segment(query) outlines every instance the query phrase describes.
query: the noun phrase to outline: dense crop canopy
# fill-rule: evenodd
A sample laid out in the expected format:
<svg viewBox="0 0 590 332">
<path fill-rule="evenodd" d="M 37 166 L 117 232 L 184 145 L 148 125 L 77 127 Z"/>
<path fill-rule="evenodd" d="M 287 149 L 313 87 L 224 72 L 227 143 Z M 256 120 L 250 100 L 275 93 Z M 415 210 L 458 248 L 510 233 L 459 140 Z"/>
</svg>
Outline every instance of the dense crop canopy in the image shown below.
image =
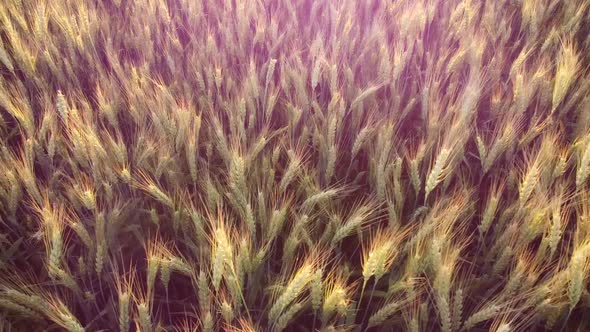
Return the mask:
<svg viewBox="0 0 590 332">
<path fill-rule="evenodd" d="M 0 0 L 0 331 L 415 331 L 589 331 L 590 327 L 590 8 L 588 0 L 258 0 Z"/>
</svg>

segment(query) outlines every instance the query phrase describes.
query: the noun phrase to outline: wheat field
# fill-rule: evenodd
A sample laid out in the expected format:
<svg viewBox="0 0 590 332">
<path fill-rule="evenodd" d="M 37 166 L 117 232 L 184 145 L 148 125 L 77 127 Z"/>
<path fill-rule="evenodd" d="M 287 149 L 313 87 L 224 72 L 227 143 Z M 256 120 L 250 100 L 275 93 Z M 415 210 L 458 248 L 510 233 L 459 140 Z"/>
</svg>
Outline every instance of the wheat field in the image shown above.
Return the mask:
<svg viewBox="0 0 590 332">
<path fill-rule="evenodd" d="M 445 331 L 589 331 L 590 322 L 590 3 L 585 0 L 362 0 L 0 0 L 0 331 L 310 331 Z"/>
</svg>

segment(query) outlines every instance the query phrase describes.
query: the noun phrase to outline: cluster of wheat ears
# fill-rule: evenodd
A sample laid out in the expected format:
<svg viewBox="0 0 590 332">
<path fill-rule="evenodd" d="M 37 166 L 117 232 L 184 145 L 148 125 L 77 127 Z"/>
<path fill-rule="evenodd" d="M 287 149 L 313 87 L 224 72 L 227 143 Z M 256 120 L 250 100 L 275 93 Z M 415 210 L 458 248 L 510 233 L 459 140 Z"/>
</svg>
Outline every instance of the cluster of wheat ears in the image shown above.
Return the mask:
<svg viewBox="0 0 590 332">
<path fill-rule="evenodd" d="M 367 0 L 250 0 L 3 0 L 0 9 L 0 331 L 366 331 L 510 331 L 590 329 L 590 2 L 583 0 L 417 0 L 395 1 Z"/>
</svg>

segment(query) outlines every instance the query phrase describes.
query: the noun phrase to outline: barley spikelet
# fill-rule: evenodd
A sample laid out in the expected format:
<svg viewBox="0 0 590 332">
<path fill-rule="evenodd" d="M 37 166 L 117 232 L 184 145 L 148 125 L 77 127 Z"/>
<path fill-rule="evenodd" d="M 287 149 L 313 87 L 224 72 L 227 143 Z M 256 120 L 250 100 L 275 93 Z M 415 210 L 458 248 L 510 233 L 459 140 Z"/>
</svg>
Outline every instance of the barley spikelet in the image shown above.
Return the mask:
<svg viewBox="0 0 590 332">
<path fill-rule="evenodd" d="M 379 326 L 400 309 L 400 304 L 397 302 L 391 302 L 383 306 L 370 317 L 368 321 L 368 326 L 370 327 Z"/>
<path fill-rule="evenodd" d="M 311 280 L 312 274 L 312 264 L 306 263 L 298 269 L 269 310 L 268 312 L 268 316 L 270 320 L 278 323 L 281 315 L 286 309 L 303 291 Z"/>
<path fill-rule="evenodd" d="M 224 229 L 219 228 L 215 231 L 214 242 L 215 240 L 214 246 L 212 250 L 213 256 L 211 261 L 212 279 L 213 288 L 217 291 L 219 288 L 222 277 L 227 267 L 232 260 L 233 254 L 232 248 L 227 234 Z"/>
<path fill-rule="evenodd" d="M 95 269 L 97 274 L 101 274 L 104 265 L 105 257 L 107 252 L 106 243 L 105 232 L 106 220 L 104 215 L 102 212 L 97 215 L 96 220 L 95 231 L 96 241 L 97 245 L 96 250 Z"/>
<path fill-rule="evenodd" d="M 0 307 L 6 310 L 16 313 L 16 314 L 35 319 L 39 319 L 39 315 L 37 313 L 30 309 L 17 303 L 15 303 L 9 300 L 4 299 L 0 299 Z"/>
<path fill-rule="evenodd" d="M 356 137 L 351 150 L 351 159 L 354 159 L 360 150 L 363 146 L 365 142 L 369 137 L 372 131 L 371 127 L 367 126 L 362 128 Z"/>
<path fill-rule="evenodd" d="M 429 194 L 440 182 L 444 180 L 445 174 L 445 170 L 447 167 L 448 159 L 449 161 L 451 151 L 447 148 L 443 148 L 438 155 L 436 159 L 433 167 L 428 176 L 426 180 L 425 187 L 425 197 L 427 198 Z"/>
<path fill-rule="evenodd" d="M 354 230 L 362 226 L 362 224 L 366 222 L 371 212 L 371 206 L 362 206 L 352 213 L 352 214 L 346 221 L 346 222 L 337 229 L 332 240 L 332 245 L 336 244 L 343 240 L 344 238 L 349 236 Z"/>
<path fill-rule="evenodd" d="M 459 331 L 461 327 L 462 322 L 463 308 L 463 301 L 464 303 L 463 294 L 463 289 L 457 289 L 454 296 L 453 301 L 451 321 L 451 331 Z"/>
<path fill-rule="evenodd" d="M 279 331 L 283 331 L 287 326 L 294 318 L 303 308 L 304 307 L 304 303 L 300 302 L 297 303 L 292 305 L 278 318 L 276 325 L 276 330 Z"/>
<path fill-rule="evenodd" d="M 571 85 L 574 81 L 578 71 L 579 61 L 577 53 L 571 41 L 567 41 L 563 43 L 561 52 L 558 59 L 558 63 L 555 78 L 555 83 L 553 91 L 552 104 L 552 112 L 556 110 L 557 106 L 563 101 Z"/>
<path fill-rule="evenodd" d="M 231 324 L 231 323 L 234 319 L 234 313 L 231 304 L 223 300 L 220 306 L 221 315 L 226 324 Z"/>
<path fill-rule="evenodd" d="M 583 286 L 584 270 L 584 266 L 586 263 L 587 257 L 583 252 L 577 251 L 579 252 L 574 251 L 568 268 L 569 280 L 567 291 L 569 302 L 570 308 L 574 308 L 579 301 L 582 293 Z"/>
<path fill-rule="evenodd" d="M 352 102 L 350 108 L 353 109 L 357 107 L 363 101 L 377 92 L 378 90 L 384 86 L 384 83 L 380 83 L 369 87 L 362 91 Z"/>
<path fill-rule="evenodd" d="M 576 188 L 581 189 L 584 185 L 590 174 L 590 140 L 586 145 L 586 146 L 579 162 L 578 167 L 576 173 Z"/>
<path fill-rule="evenodd" d="M 370 277 L 374 276 L 377 282 L 386 272 L 392 263 L 397 254 L 397 248 L 395 248 L 394 241 L 388 233 L 384 232 L 382 233 L 378 233 L 371 243 L 369 248 L 363 250 L 362 274 L 363 278 L 363 290 L 365 287 Z"/>
<path fill-rule="evenodd" d="M 89 249 L 91 249 L 93 245 L 93 242 L 88 231 L 83 225 L 81 222 L 72 222 L 71 221 L 70 226 L 74 231 L 80 238 L 81 239 L 83 244 Z"/>
<path fill-rule="evenodd" d="M 311 282 L 311 297 L 312 307 L 315 312 L 319 311 L 321 305 L 323 294 L 323 283 L 322 281 L 323 273 L 322 269 L 319 269 L 314 272 L 312 281 Z"/>
<path fill-rule="evenodd" d="M 540 174 L 540 168 L 538 164 L 533 164 L 527 172 L 523 178 L 520 184 L 519 189 L 519 199 L 522 206 L 527 202 L 537 183 L 538 178 Z"/>
<path fill-rule="evenodd" d="M 301 160 L 296 155 L 293 151 L 289 151 L 288 153 L 290 157 L 290 161 L 289 165 L 282 178 L 279 187 L 281 192 L 285 192 L 288 186 L 292 181 L 295 176 L 300 169 L 301 164 Z"/>
<path fill-rule="evenodd" d="M 500 309 L 498 305 L 493 304 L 489 306 L 481 309 L 470 316 L 464 323 L 464 330 L 468 330 L 472 328 L 476 325 L 484 321 L 491 319 L 497 315 Z"/>
<path fill-rule="evenodd" d="M 210 302 L 209 298 L 210 294 L 207 278 L 205 271 L 201 270 L 198 277 L 198 293 L 199 305 L 202 316 L 210 312 Z"/>
<path fill-rule="evenodd" d="M 60 89 L 57 92 L 57 97 L 56 106 L 58 113 L 60 116 L 64 121 L 68 118 L 69 110 L 65 97 L 62 93 Z"/>
<path fill-rule="evenodd" d="M 119 330 L 122 332 L 128 332 L 130 323 L 129 310 L 130 296 L 127 292 L 123 292 L 123 293 L 119 295 L 118 303 L 119 317 Z"/>
<path fill-rule="evenodd" d="M 441 330 L 444 332 L 450 332 L 451 330 L 451 316 L 450 307 L 448 301 L 445 297 L 441 296 L 437 296 L 437 307 L 441 322 Z"/>
<path fill-rule="evenodd" d="M 160 279 L 167 293 L 170 280 L 172 270 L 171 269 L 171 265 L 169 260 L 163 259 L 161 259 L 159 265 Z"/>
<path fill-rule="evenodd" d="M 152 296 L 150 295 L 153 294 L 153 289 L 155 285 L 155 282 L 156 278 L 160 265 L 160 263 L 159 258 L 151 254 L 148 256 L 147 263 L 147 273 L 146 277 L 147 287 L 147 292 L 148 296 Z"/>
<path fill-rule="evenodd" d="M 148 331 L 148 332 L 152 331 L 152 325 L 150 311 L 148 305 L 145 303 L 140 303 L 137 305 L 138 317 L 138 321 L 142 331 Z"/>
<path fill-rule="evenodd" d="M 45 313 L 49 307 L 48 303 L 44 299 L 37 295 L 33 294 L 29 294 L 13 289 L 6 289 L 2 295 L 7 297 L 5 298 L 10 301 L 16 304 L 18 304 L 35 311 L 39 313 Z"/>
<path fill-rule="evenodd" d="M 203 331 L 208 332 L 209 332 L 213 331 L 214 325 L 213 317 L 212 316 L 210 312 L 206 312 L 203 318 L 202 325 Z"/>
</svg>

